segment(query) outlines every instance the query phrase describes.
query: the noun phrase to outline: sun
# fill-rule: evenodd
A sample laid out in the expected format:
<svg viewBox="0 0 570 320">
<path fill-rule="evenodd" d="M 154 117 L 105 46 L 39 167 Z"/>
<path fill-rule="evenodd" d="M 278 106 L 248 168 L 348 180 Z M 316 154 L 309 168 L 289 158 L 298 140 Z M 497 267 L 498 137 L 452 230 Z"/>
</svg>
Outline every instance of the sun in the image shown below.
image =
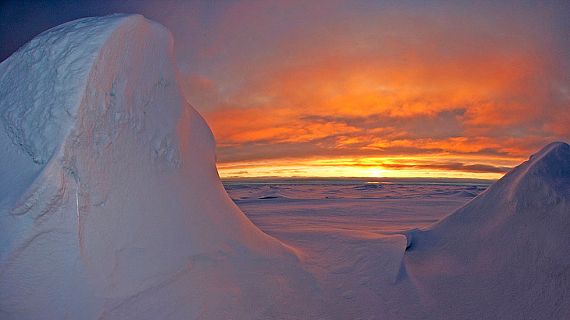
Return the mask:
<svg viewBox="0 0 570 320">
<path fill-rule="evenodd" d="M 376 168 L 371 168 L 367 170 L 368 172 L 368 176 L 370 177 L 379 178 L 383 176 L 385 172 L 385 170 L 375 167 Z"/>
</svg>

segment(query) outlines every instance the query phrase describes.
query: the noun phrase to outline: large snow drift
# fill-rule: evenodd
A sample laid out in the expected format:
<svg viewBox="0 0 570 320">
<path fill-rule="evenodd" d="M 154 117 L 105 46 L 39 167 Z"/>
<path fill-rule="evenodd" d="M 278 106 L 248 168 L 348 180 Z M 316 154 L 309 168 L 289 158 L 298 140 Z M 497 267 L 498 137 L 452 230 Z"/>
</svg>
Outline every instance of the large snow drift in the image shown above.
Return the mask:
<svg viewBox="0 0 570 320">
<path fill-rule="evenodd" d="M 184 318 L 253 315 L 271 311 L 271 306 L 290 293 L 291 281 L 304 281 L 302 272 L 285 278 L 278 269 L 297 258 L 279 242 L 263 233 L 251 223 L 227 196 L 216 172 L 213 136 L 203 119 L 182 97 L 178 86 L 171 34 L 161 26 L 137 15 L 115 15 L 110 17 L 81 19 L 56 27 L 41 34 L 0 65 L 0 293 L 0 319 L 50 319 L 135 318 Z M 253 309 L 239 300 L 252 295 L 267 307 Z M 251 293 L 243 287 L 255 273 L 259 282 Z M 278 259 L 278 266 L 272 266 L 272 259 Z M 158 295 L 151 301 L 144 297 Z"/>
<path fill-rule="evenodd" d="M 405 261 L 406 272 L 417 286 L 428 314 L 435 319 L 447 318 L 460 319 L 570 319 L 570 145 L 558 141 L 547 146 L 514 169 L 476 198 L 426 231 L 412 232 L 409 236 L 409 246 Z"/>
</svg>

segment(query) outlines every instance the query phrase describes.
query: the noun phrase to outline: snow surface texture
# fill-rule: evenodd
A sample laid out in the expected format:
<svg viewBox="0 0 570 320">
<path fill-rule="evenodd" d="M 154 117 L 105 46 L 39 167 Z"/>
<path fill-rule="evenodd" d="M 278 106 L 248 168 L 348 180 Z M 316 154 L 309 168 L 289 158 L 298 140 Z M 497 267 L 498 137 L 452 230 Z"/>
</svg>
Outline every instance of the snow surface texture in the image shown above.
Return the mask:
<svg viewBox="0 0 570 320">
<path fill-rule="evenodd" d="M 271 235 L 281 239 L 289 234 L 300 232 L 341 230 L 364 231 L 387 234 L 401 233 L 411 229 L 428 227 L 449 213 L 459 208 L 487 188 L 487 184 L 470 184 L 428 183 L 409 182 L 371 183 L 364 181 L 344 181 L 340 183 L 332 183 L 324 181 L 270 182 L 266 183 L 236 182 L 224 182 L 228 193 L 235 202 L 258 227 Z"/>
<path fill-rule="evenodd" d="M 213 136 L 205 122 L 183 98 L 178 87 L 170 33 L 161 26 L 140 16 L 113 15 L 108 17 L 82 19 L 59 26 L 40 35 L 0 65 L 0 142 L 3 152 L 0 157 L 0 319 L 92 319 L 223 318 L 233 314 L 238 317 L 271 311 L 271 305 L 290 293 L 287 288 L 303 281 L 303 271 L 293 266 L 286 271 L 297 273 L 286 278 L 280 270 L 297 258 L 280 243 L 257 229 L 227 196 L 216 172 Z M 242 286 L 256 271 L 259 282 L 251 291 Z M 253 309 L 240 299 L 255 300 L 266 306 Z M 270 259 L 279 259 L 279 266 L 273 266 Z"/>
<path fill-rule="evenodd" d="M 405 263 L 406 271 L 411 280 L 416 283 L 422 300 L 428 307 L 428 313 L 435 318 L 446 318 L 497 319 L 570 319 L 570 146 L 565 143 L 552 143 L 507 174 L 482 194 L 426 231 L 413 232 L 409 233 L 409 248 Z"/>
<path fill-rule="evenodd" d="M 390 232 L 342 229 L 292 229 L 280 241 L 260 231 L 231 201 L 220 182 L 215 168 L 214 139 L 205 121 L 183 100 L 178 84 L 170 34 L 163 27 L 135 14 L 75 20 L 43 33 L 0 64 L 0 226 L 0 319 L 481 319 L 567 319 L 570 315 L 570 233 L 570 147 L 563 143 L 550 145 L 456 212 L 424 231 Z"/>
</svg>

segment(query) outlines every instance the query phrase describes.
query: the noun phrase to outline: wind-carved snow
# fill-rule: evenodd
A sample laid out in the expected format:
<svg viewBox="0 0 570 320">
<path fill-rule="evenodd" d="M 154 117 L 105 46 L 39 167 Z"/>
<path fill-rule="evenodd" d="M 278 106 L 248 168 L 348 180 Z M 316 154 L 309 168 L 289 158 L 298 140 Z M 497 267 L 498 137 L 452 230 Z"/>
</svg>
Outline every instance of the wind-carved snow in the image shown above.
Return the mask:
<svg viewBox="0 0 570 320">
<path fill-rule="evenodd" d="M 544 313 L 550 320 L 568 317 L 569 300 L 568 144 L 554 144 L 430 230 L 388 235 L 357 230 L 296 230 L 280 241 L 260 231 L 232 202 L 219 180 L 215 166 L 214 139 L 205 121 L 182 97 L 178 84 L 172 37 L 165 28 L 138 15 L 115 15 L 106 17 L 80 19 L 46 31 L 0 64 L 0 209 L 0 313 L 1 319 L 443 319 L 450 313 L 453 319 L 534 317 Z M 530 311 L 534 295 L 541 304 Z"/>
<path fill-rule="evenodd" d="M 405 268 L 408 275 L 418 287 L 424 300 L 435 304 L 429 310 L 433 318 L 447 317 L 477 319 L 570 319 L 570 214 L 570 145 L 558 142 L 546 146 L 527 161 L 514 169 L 479 196 L 429 229 L 410 233 L 410 247 L 405 260 Z"/>
<path fill-rule="evenodd" d="M 97 55 L 99 45 L 107 39 L 120 19 L 116 17 L 105 20 L 94 18 L 88 18 L 72 23 L 67 23 L 49 30 L 35 38 L 2 64 L 0 95 L 2 99 L 2 109 L 0 113 L 5 132 L 9 135 L 13 143 L 17 145 L 38 164 L 45 164 L 55 151 L 57 144 L 63 137 L 77 115 L 77 106 L 93 63 Z"/>
<path fill-rule="evenodd" d="M 5 152 L 0 155 L 0 175 L 4 187 L 0 193 L 0 306 L 3 319 L 91 319 L 95 318 L 118 319 L 195 318 L 205 314 L 211 319 L 273 312 L 271 304 L 287 299 L 294 291 L 304 292 L 310 276 L 296 263 L 297 259 L 291 250 L 255 227 L 227 196 L 216 173 L 213 136 L 202 118 L 183 98 L 178 87 L 171 34 L 161 26 L 136 15 L 116 15 L 107 17 L 83 19 L 68 23 L 43 33 L 0 65 L 0 144 Z M 266 307 L 252 311 L 244 301 L 256 300 Z M 142 303 L 146 308 L 133 308 Z"/>
</svg>

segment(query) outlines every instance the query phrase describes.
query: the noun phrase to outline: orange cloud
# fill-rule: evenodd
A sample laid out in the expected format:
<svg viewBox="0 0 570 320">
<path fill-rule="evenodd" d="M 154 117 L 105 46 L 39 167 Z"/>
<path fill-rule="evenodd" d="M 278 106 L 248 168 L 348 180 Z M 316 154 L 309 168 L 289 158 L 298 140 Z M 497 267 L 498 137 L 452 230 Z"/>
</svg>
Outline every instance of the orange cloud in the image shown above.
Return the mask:
<svg viewBox="0 0 570 320">
<path fill-rule="evenodd" d="M 553 27 L 534 16 L 543 14 L 514 10 L 511 15 L 488 12 L 484 15 L 474 15 L 454 7 L 445 12 L 421 12 L 408 8 L 352 13 L 345 17 L 337 12 L 331 19 L 324 19 L 310 6 L 307 10 L 320 19 L 303 20 L 303 14 L 297 12 L 291 15 L 303 23 L 303 28 L 281 29 L 273 25 L 271 20 L 259 20 L 271 30 L 279 30 L 279 43 L 263 38 L 251 59 L 242 55 L 226 68 L 227 75 L 213 75 L 214 80 L 202 81 L 192 86 L 216 93 L 216 102 L 204 113 L 218 140 L 221 166 L 246 162 L 271 161 L 273 168 L 278 168 L 277 161 L 287 162 L 287 173 L 297 172 L 293 164 L 297 158 L 299 166 L 321 166 L 310 159 L 373 158 L 408 156 L 407 163 L 384 163 L 384 169 L 417 172 L 430 170 L 469 173 L 487 173 L 495 176 L 522 159 L 541 145 L 556 139 L 569 140 L 570 81 L 567 76 L 568 68 L 555 53 L 562 50 L 555 40 Z M 257 35 L 255 27 L 240 17 L 240 8 L 228 13 L 232 18 L 222 27 L 231 34 L 234 18 L 247 25 Z M 253 10 L 263 15 L 267 7 Z M 429 157 L 430 163 L 419 163 Z"/>
</svg>

